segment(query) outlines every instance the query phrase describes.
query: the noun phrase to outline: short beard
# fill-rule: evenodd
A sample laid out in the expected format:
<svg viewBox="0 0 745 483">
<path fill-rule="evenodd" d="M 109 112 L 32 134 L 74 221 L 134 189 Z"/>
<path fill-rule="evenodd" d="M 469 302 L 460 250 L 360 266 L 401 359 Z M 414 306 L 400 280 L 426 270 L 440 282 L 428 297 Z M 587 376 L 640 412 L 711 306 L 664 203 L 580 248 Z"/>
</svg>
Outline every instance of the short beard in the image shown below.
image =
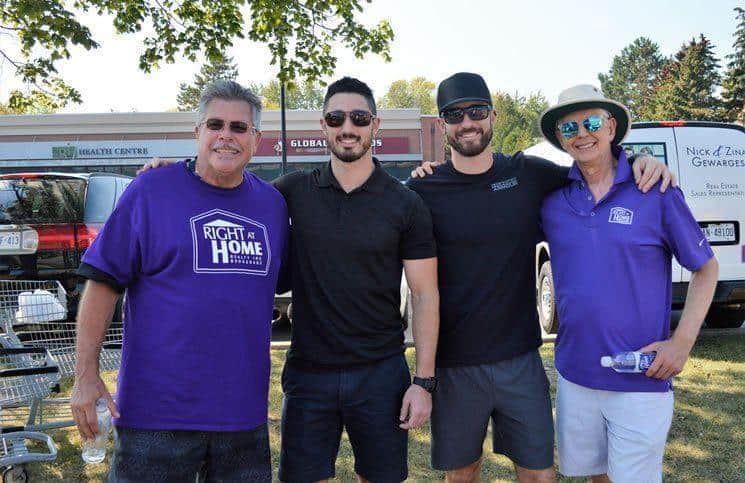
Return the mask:
<svg viewBox="0 0 745 483">
<path fill-rule="evenodd" d="M 490 144 L 493 134 L 493 129 L 490 122 L 489 130 L 483 133 L 478 143 L 466 146 L 459 142 L 456 138 L 452 137 L 448 134 L 447 137 L 448 142 L 453 149 L 460 154 L 466 157 L 473 157 L 482 153 Z"/>
<path fill-rule="evenodd" d="M 358 153 L 353 150 L 346 150 L 334 142 L 331 149 L 336 158 L 345 163 L 352 163 L 358 160 L 366 154 L 370 150 L 372 143 L 372 137 L 366 138 L 360 137 L 362 149 Z"/>
</svg>

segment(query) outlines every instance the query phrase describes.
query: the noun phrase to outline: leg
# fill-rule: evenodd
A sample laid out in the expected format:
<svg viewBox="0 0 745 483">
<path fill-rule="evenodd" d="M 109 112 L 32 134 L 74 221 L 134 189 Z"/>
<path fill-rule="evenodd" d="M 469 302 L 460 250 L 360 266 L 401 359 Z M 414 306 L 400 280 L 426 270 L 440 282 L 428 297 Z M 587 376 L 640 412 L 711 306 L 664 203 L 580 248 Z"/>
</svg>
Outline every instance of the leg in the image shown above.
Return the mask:
<svg viewBox="0 0 745 483">
<path fill-rule="evenodd" d="M 477 461 L 465 467 L 454 470 L 447 471 L 445 478 L 446 483 L 478 483 L 480 480 L 480 476 L 482 463 L 482 459 L 480 457 Z"/>
<path fill-rule="evenodd" d="M 602 412 L 602 397 L 608 391 L 598 391 L 580 386 L 568 381 L 559 374 L 556 403 L 556 410 L 557 422 L 556 426 L 559 460 L 559 472 L 565 476 L 584 476 L 595 475 L 599 478 L 607 472 L 607 465 L 608 455 L 606 422 Z"/>
<path fill-rule="evenodd" d="M 116 433 L 114 454 L 109 475 L 109 482 L 133 483 L 145 481 L 154 482 L 194 482 L 197 473 L 207 453 L 207 437 L 205 432 L 197 431 L 152 431 L 118 427 Z"/>
<path fill-rule="evenodd" d="M 607 474 L 602 474 L 604 475 L 593 475 L 590 480 L 594 483 L 611 483 L 611 481 Z"/>
<path fill-rule="evenodd" d="M 272 478 L 271 460 L 267 425 L 265 424 L 252 430 L 229 432 L 216 432 L 210 434 L 210 441 L 205 470 L 205 482 L 240 482 L 245 481 L 270 483 Z"/>
<path fill-rule="evenodd" d="M 372 481 L 376 483 L 404 481 L 408 476 L 407 455 L 408 433 L 398 427 L 400 411 L 403 396 L 410 383 L 410 373 L 404 356 L 401 354 L 365 367 L 343 371 L 341 387 L 342 410 L 344 425 L 348 434 L 355 458 L 355 471 L 360 481 Z"/>
<path fill-rule="evenodd" d="M 612 481 L 618 483 L 642 481 L 653 483 L 662 481 L 664 449 L 672 418 L 674 401 L 672 391 L 663 393 L 618 393 L 607 400 L 603 410 L 608 423 L 608 475 Z"/>
<path fill-rule="evenodd" d="M 537 470 L 524 468 L 515 464 L 514 466 L 518 481 L 521 483 L 552 483 L 556 482 L 556 473 L 553 467 Z"/>
<path fill-rule="evenodd" d="M 491 365 L 491 379 L 497 398 L 495 410 L 492 414 L 493 424 L 493 450 L 510 458 L 516 466 L 517 475 L 520 481 L 555 481 L 554 462 L 554 430 L 548 381 L 538 351 L 532 351 L 512 359 Z"/>
<path fill-rule="evenodd" d="M 481 465 L 482 448 L 487 431 L 490 416 L 495 404 L 494 391 L 489 374 L 491 365 L 437 368 L 438 387 L 433 396 L 433 407 L 431 419 L 431 449 L 432 465 L 434 469 L 446 471 L 448 481 L 478 481 Z"/>
<path fill-rule="evenodd" d="M 335 462 L 339 447 L 342 429 L 341 411 L 338 402 L 340 371 L 334 371 L 319 373 L 301 371 L 286 364 L 282 377 L 282 385 L 284 392 L 281 431 L 281 447 L 279 467 L 279 480 L 290 483 L 299 482 L 321 481 L 331 478 L 335 475 Z"/>
</svg>

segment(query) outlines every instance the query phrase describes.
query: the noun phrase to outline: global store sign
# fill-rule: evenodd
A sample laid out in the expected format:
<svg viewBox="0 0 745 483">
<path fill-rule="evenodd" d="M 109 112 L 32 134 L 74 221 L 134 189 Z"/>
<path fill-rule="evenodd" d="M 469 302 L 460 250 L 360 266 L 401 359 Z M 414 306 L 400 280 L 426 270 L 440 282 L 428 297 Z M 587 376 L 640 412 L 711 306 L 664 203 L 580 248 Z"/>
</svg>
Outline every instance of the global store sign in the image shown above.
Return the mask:
<svg viewBox="0 0 745 483">
<path fill-rule="evenodd" d="M 325 138 L 319 137 L 303 137 L 299 138 L 289 138 L 287 156 L 315 156 L 328 154 L 327 142 Z M 408 154 L 412 152 L 410 148 L 410 139 L 407 137 L 380 137 L 372 140 L 373 154 Z M 282 153 L 282 142 L 277 138 L 263 138 L 257 150 L 256 156 L 280 156 Z M 420 151 L 417 146 L 416 152 Z"/>
</svg>

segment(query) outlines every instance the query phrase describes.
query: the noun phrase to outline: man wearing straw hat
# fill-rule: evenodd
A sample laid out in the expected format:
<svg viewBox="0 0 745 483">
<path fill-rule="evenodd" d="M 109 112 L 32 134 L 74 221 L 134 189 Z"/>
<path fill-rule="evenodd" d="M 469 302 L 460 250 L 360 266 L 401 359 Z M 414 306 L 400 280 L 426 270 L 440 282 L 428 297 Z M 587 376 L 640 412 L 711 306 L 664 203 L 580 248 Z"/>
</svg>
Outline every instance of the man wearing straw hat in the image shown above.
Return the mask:
<svg viewBox="0 0 745 483">
<path fill-rule="evenodd" d="M 592 85 L 578 85 L 561 92 L 558 103 L 543 113 L 539 124 L 548 142 L 571 155 L 575 160 L 568 176 L 571 183 L 545 198 L 541 212 L 544 233 L 551 247 L 552 269 L 561 324 L 555 350 L 558 385 L 556 426 L 560 472 L 567 476 L 592 476 L 593 481 L 636 482 L 661 481 L 664 448 L 673 413 L 672 377 L 682 371 L 711 301 L 717 279 L 718 266 L 710 246 L 686 204 L 680 189 L 642 193 L 636 188 L 626 156 L 620 145 L 630 129 L 630 114 L 624 105 L 606 98 Z M 677 330 L 669 337 L 671 303 L 671 259 L 673 255 L 692 275 L 685 306 Z M 600 364 L 601 358 L 621 351 L 657 352 L 653 364 L 643 373 L 618 373 Z"/>
</svg>

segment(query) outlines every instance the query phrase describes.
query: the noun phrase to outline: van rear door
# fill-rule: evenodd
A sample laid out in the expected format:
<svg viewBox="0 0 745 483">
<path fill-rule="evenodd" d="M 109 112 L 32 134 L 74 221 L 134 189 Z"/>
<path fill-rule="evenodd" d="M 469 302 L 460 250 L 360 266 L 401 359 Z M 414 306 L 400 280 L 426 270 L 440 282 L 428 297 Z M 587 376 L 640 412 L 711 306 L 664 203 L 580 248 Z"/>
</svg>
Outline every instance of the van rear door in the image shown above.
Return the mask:
<svg viewBox="0 0 745 483">
<path fill-rule="evenodd" d="M 679 165 L 674 132 L 672 127 L 664 126 L 658 123 L 653 123 L 647 124 L 644 123 L 640 124 L 635 124 L 623 144 L 624 150 L 632 150 L 634 155 L 645 154 L 650 154 L 666 164 L 673 173 L 680 179 Z M 674 258 L 672 266 L 672 282 L 681 282 L 683 279 L 683 269 Z"/>
<path fill-rule="evenodd" d="M 745 227 L 745 128 L 733 125 L 698 125 L 689 122 L 686 126 L 674 127 L 679 165 L 679 180 L 687 201 L 714 249 L 719 260 L 719 280 L 745 280 L 745 245 L 743 241 L 743 231 Z M 683 281 L 690 281 L 690 273 L 684 270 Z"/>
</svg>

